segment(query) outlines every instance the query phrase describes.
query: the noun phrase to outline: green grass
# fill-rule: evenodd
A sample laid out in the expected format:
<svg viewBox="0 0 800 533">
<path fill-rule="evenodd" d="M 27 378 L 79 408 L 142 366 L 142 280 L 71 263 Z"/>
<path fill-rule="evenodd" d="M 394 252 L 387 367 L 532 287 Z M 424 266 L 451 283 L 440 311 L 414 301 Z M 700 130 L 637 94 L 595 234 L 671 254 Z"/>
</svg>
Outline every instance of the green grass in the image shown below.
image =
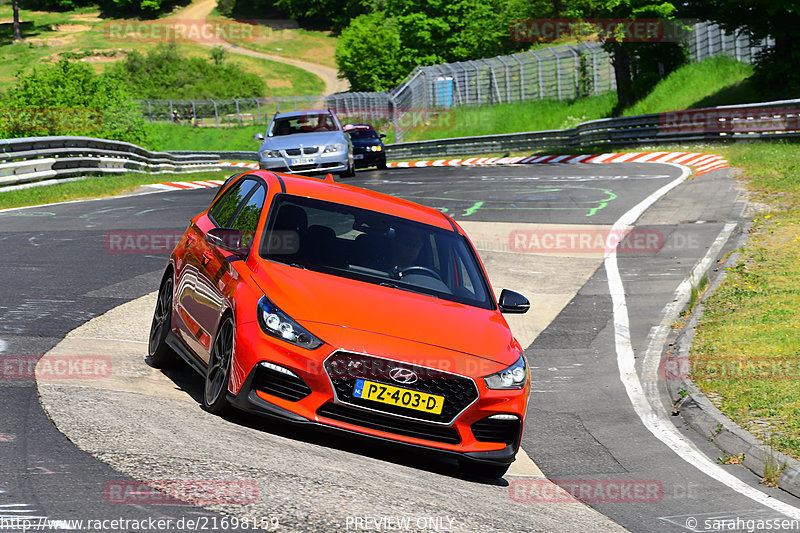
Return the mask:
<svg viewBox="0 0 800 533">
<path fill-rule="evenodd" d="M 765 206 L 763 213 L 754 218 L 750 237 L 723 282 L 705 302 L 705 308 L 691 352 L 692 378 L 724 413 L 777 449 L 796 458 L 800 458 L 800 389 L 796 386 L 800 375 L 800 274 L 800 189 L 795 177 L 800 173 L 800 143 L 759 143 L 713 148 L 714 153 L 725 155 L 732 165 L 742 168 L 753 198 Z"/>
<path fill-rule="evenodd" d="M 190 181 L 218 179 L 224 179 L 232 172 L 223 171 L 219 172 L 205 172 L 181 174 L 163 174 L 157 175 L 133 173 L 128 174 L 105 176 L 92 176 L 83 180 L 59 184 L 5 192 L 0 193 L 0 209 L 45 204 L 75 200 L 113 196 L 134 190 L 141 185 L 172 181 Z"/>
<path fill-rule="evenodd" d="M 337 67 L 334 55 L 337 39 L 328 31 L 314 31 L 301 28 L 288 28 L 274 27 L 262 24 L 257 27 L 252 33 L 246 32 L 247 39 L 228 39 L 231 43 L 241 47 L 273 55 L 301 60 L 331 67 Z M 221 15 L 215 8 L 210 19 L 217 21 L 228 21 L 235 22 L 232 18 Z"/>
<path fill-rule="evenodd" d="M 76 52 L 90 55 L 94 52 L 99 52 L 91 64 L 97 72 L 103 71 L 111 58 L 103 55 L 113 51 L 119 52 L 115 60 L 121 59 L 127 51 L 136 50 L 144 53 L 156 46 L 157 42 L 146 42 L 129 38 L 109 30 L 110 24 L 114 23 L 115 19 L 105 19 L 101 21 L 83 20 L 92 10 L 81 10 L 61 13 L 39 12 L 20 9 L 20 18 L 24 21 L 33 21 L 33 27 L 23 32 L 24 42 L 12 43 L 10 30 L 0 36 L 0 92 L 14 83 L 17 72 L 28 72 L 38 64 L 53 61 L 63 53 Z M 321 78 L 303 69 L 278 62 L 229 53 L 225 61 L 238 63 L 244 70 L 258 74 L 266 83 L 267 89 L 264 96 L 283 96 L 301 94 L 322 94 L 325 84 Z M 184 54 L 209 58 L 211 48 L 195 43 L 178 43 L 178 50 Z M 9 7 L 0 7 L 0 18 L 11 17 L 11 11 Z M 57 30 L 59 24 L 80 25 L 72 28 Z"/>
<path fill-rule="evenodd" d="M 153 142 L 148 148 L 159 151 L 176 150 L 207 150 L 256 151 L 261 144 L 252 138 L 255 133 L 262 132 L 266 129 L 266 125 L 224 128 L 202 127 L 192 127 L 188 125 L 154 124 L 150 126 L 152 133 Z M 208 123 L 208 119 L 203 119 Z"/>
<path fill-rule="evenodd" d="M 697 63 L 688 64 L 676 70 L 659 83 L 651 93 L 624 111 L 625 116 L 645 114 L 676 110 L 761 101 L 764 96 L 757 93 L 749 79 L 753 73 L 753 67 L 739 62 L 732 58 L 720 56 Z"/>
</svg>

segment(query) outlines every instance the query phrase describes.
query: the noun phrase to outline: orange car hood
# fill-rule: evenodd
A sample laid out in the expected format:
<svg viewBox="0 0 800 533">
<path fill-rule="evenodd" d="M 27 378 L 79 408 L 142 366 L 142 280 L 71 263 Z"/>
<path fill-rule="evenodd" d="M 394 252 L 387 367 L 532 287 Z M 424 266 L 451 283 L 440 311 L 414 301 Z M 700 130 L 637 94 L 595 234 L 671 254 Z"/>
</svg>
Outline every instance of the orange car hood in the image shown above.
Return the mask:
<svg viewBox="0 0 800 533">
<path fill-rule="evenodd" d="M 254 277 L 265 294 L 283 311 L 313 332 L 315 322 L 390 336 L 460 352 L 499 363 L 510 365 L 520 356 L 514 340 L 503 317 L 499 312 L 482 309 L 421 294 L 269 262 L 267 267 L 259 266 Z M 336 347 L 350 349 L 346 345 Z"/>
</svg>

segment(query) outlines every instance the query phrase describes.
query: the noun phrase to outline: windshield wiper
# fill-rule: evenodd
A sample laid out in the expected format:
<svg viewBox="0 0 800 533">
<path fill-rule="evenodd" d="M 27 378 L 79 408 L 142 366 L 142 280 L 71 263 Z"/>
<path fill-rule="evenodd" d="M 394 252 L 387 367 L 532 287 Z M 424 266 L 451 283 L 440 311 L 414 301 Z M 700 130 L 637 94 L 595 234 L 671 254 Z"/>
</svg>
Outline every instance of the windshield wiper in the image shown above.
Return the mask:
<svg viewBox="0 0 800 533">
<path fill-rule="evenodd" d="M 420 290 L 416 290 L 416 289 L 410 286 L 405 285 L 405 286 L 398 285 L 394 283 L 388 282 L 382 282 L 378 285 L 393 288 L 409 292 L 426 295 L 427 296 L 431 296 L 440 299 L 440 297 L 434 294 Z"/>
</svg>

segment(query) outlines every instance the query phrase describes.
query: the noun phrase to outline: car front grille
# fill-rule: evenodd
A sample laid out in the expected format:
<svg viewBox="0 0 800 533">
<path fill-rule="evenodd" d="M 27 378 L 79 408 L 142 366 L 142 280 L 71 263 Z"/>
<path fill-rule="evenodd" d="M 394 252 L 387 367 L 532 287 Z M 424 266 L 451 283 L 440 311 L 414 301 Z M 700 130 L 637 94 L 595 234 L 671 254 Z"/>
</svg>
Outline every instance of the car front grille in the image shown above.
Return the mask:
<svg viewBox="0 0 800 533">
<path fill-rule="evenodd" d="M 458 416 L 478 399 L 479 393 L 474 381 L 466 377 L 429 368 L 367 355 L 344 352 L 337 352 L 325 359 L 324 368 L 332 384 L 338 401 L 367 409 L 401 417 L 448 425 L 452 424 Z M 414 410 L 405 407 L 386 404 L 353 396 L 356 379 L 364 379 L 402 388 L 445 397 L 442 413 L 437 414 Z M 419 378 L 413 383 L 398 383 L 389 376 L 390 371 L 399 368 L 413 371 Z"/>
<path fill-rule="evenodd" d="M 366 428 L 404 436 L 437 442 L 452 444 L 457 444 L 461 442 L 460 435 L 454 427 L 445 427 L 404 420 L 385 415 L 365 411 L 352 407 L 327 402 L 317 410 L 317 414 L 322 417 Z"/>
<path fill-rule="evenodd" d="M 476 440 L 483 442 L 495 442 L 509 444 L 515 443 L 519 438 L 521 427 L 521 423 L 520 419 L 511 420 L 495 419 L 488 417 L 471 424 L 471 429 Z"/>
<path fill-rule="evenodd" d="M 258 391 L 263 392 L 290 401 L 298 401 L 310 395 L 312 391 L 310 387 L 299 377 L 295 375 L 289 375 L 282 372 L 259 365 L 256 370 L 256 374 L 253 383 L 253 388 Z"/>
<path fill-rule="evenodd" d="M 307 147 L 288 149 L 284 150 L 287 156 L 311 155 L 319 153 L 319 147 L 315 146 Z"/>
</svg>

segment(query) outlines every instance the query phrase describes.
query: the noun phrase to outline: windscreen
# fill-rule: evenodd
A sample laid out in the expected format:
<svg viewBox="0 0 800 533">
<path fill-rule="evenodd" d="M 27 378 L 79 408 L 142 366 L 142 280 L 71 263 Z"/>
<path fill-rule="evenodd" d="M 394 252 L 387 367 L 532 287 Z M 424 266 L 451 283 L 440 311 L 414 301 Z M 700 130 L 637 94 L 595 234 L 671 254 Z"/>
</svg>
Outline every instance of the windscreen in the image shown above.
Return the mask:
<svg viewBox="0 0 800 533">
<path fill-rule="evenodd" d="M 358 129 L 351 130 L 346 131 L 352 139 L 367 139 L 374 140 L 379 139 L 378 134 L 374 130 Z"/>
<path fill-rule="evenodd" d="M 407 290 L 487 309 L 495 307 L 483 272 L 468 241 L 457 233 L 378 212 L 320 200 L 281 194 L 275 199 L 259 253 L 264 258 L 293 266 L 403 290 Z"/>
<path fill-rule="evenodd" d="M 304 114 L 295 116 L 275 118 L 268 133 L 269 137 L 315 132 L 336 131 L 337 127 L 331 115 L 327 113 L 318 113 L 316 114 Z"/>
</svg>

